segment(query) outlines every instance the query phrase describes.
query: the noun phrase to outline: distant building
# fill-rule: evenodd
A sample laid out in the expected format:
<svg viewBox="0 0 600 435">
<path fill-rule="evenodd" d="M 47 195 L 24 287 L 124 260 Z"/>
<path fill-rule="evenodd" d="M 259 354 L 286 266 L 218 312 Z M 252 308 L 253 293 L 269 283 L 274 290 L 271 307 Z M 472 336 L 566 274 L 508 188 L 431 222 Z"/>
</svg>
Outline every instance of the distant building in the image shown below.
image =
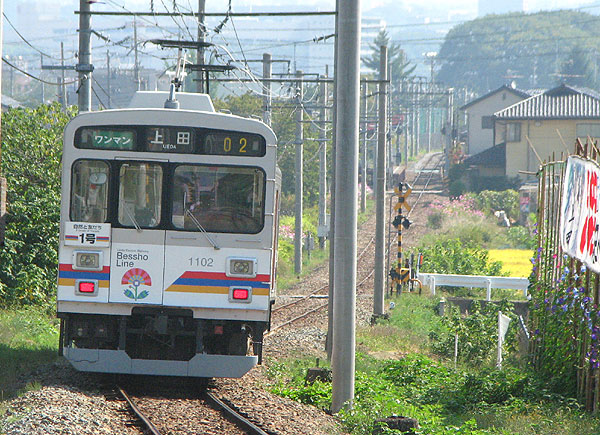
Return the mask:
<svg viewBox="0 0 600 435">
<path fill-rule="evenodd" d="M 497 89 L 492 91 L 469 102 L 460 108 L 467 116 L 467 148 L 466 153 L 470 155 L 475 155 L 484 151 L 490 148 L 494 145 L 493 122 L 493 117 L 494 113 L 505 108 L 510 106 L 531 96 L 528 92 L 520 90 L 510 86 L 504 85 Z"/>
<path fill-rule="evenodd" d="M 506 0 L 502 1 L 494 0 L 478 0 L 478 16 L 481 17 L 490 14 L 503 14 L 513 12 L 523 12 L 525 9 L 525 0 Z"/>
<path fill-rule="evenodd" d="M 557 87 L 519 102 L 494 114 L 495 145 L 505 145 L 505 175 L 510 178 L 518 177 L 522 180 L 533 178 L 543 160 L 547 160 L 553 156 L 558 159 L 561 153 L 573 153 L 575 141 L 578 138 L 584 142 L 590 137 L 594 142 L 600 138 L 600 94 L 594 91 L 562 84 Z"/>
</svg>

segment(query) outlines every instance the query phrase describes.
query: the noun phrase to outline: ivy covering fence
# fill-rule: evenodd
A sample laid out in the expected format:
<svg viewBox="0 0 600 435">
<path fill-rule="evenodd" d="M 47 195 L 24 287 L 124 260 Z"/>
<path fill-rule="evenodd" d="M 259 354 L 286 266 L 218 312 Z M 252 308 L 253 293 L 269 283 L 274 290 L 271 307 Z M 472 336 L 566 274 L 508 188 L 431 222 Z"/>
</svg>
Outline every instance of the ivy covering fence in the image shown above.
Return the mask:
<svg viewBox="0 0 600 435">
<path fill-rule="evenodd" d="M 593 143 L 583 145 L 577 140 L 574 155 L 554 157 L 543 163 L 538 174 L 539 181 L 538 196 L 538 248 L 534 256 L 530 292 L 532 296 L 530 318 L 532 331 L 531 342 L 532 362 L 536 370 L 548 380 L 550 389 L 558 393 L 575 397 L 590 411 L 597 412 L 599 408 L 600 392 L 600 311 L 598 306 L 600 299 L 599 219 L 600 192 L 598 185 L 600 178 L 599 151 Z"/>
</svg>

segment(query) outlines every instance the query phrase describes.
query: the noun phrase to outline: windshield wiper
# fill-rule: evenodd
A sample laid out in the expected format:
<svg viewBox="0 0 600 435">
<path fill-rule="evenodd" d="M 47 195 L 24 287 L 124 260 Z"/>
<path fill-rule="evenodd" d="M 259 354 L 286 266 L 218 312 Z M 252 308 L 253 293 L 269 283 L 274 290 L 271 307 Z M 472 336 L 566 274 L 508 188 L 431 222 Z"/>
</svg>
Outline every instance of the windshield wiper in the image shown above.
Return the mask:
<svg viewBox="0 0 600 435">
<path fill-rule="evenodd" d="M 124 207 L 125 212 L 130 219 L 131 221 L 134 225 L 137 231 L 138 232 L 142 232 L 142 230 L 141 228 L 134 217 L 128 209 L 127 206 L 124 205 L 123 209 Z"/>
<path fill-rule="evenodd" d="M 210 236 L 206 230 L 200 223 L 189 209 L 186 209 L 185 212 L 190 218 L 192 221 L 197 227 L 199 229 L 203 232 L 207 239 L 211 244 L 215 250 L 219 250 L 220 248 L 216 243 Z"/>
</svg>

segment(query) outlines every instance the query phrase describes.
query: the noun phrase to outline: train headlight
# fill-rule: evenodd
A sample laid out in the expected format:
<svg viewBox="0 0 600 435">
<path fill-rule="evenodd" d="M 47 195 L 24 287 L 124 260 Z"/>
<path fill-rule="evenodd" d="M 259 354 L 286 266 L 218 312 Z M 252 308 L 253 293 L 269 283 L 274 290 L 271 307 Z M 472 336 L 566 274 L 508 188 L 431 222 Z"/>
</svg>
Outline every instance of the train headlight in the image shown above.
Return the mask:
<svg viewBox="0 0 600 435">
<path fill-rule="evenodd" d="M 73 269 L 94 270 L 101 270 L 102 266 L 101 257 L 102 257 L 101 252 L 91 251 L 75 251 L 74 256 Z"/>
<path fill-rule="evenodd" d="M 257 263 L 256 259 L 252 258 L 235 258 L 229 257 L 227 263 L 228 264 L 227 271 L 227 276 L 240 277 L 256 277 L 256 267 Z"/>
</svg>

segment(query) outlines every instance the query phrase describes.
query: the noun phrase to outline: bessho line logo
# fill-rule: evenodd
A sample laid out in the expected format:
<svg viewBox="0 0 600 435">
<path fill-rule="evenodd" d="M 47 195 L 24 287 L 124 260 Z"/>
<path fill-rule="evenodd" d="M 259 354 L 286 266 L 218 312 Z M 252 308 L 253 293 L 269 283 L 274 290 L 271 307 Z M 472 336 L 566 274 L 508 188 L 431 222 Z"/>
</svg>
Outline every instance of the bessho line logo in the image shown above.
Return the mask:
<svg viewBox="0 0 600 435">
<path fill-rule="evenodd" d="M 143 285 L 146 286 L 151 286 L 152 284 L 150 275 L 145 270 L 137 268 L 134 268 L 127 271 L 122 278 L 122 285 L 128 286 L 124 290 L 124 295 L 129 298 L 137 301 L 138 300 L 146 298 L 149 294 L 148 290 L 139 291 L 139 287 Z"/>
</svg>

